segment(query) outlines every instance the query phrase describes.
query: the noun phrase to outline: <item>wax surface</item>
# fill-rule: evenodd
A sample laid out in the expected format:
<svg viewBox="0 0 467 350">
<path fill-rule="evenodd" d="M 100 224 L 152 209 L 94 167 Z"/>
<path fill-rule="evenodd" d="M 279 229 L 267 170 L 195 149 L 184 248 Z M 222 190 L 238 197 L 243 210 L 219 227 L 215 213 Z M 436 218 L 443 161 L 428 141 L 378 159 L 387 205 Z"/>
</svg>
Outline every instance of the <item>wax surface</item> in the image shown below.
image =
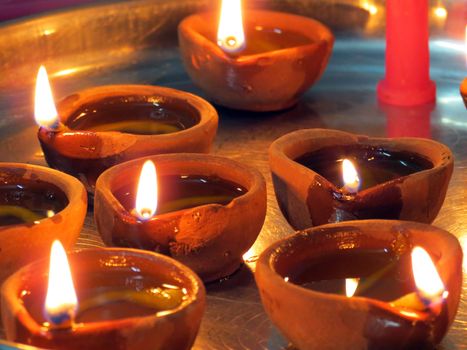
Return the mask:
<svg viewBox="0 0 467 350">
<path fill-rule="evenodd" d="M 308 37 L 296 32 L 285 31 L 279 28 L 266 27 L 257 25 L 253 27 L 249 27 L 245 29 L 245 33 L 246 45 L 245 49 L 236 54 L 239 55 L 250 55 L 300 46 L 311 44 L 313 41 Z M 213 42 L 217 42 L 216 33 L 205 31 L 204 35 Z"/>
<path fill-rule="evenodd" d="M 191 127 L 199 122 L 199 117 L 194 111 L 188 110 L 188 107 L 181 108 L 164 102 L 161 98 L 146 96 L 125 96 L 123 97 L 110 97 L 94 103 L 81 106 L 69 119 L 66 124 L 70 128 L 76 130 L 101 131 L 117 131 L 127 133 L 146 135 L 161 134 L 167 134 L 183 130 Z"/>
<path fill-rule="evenodd" d="M 0 226 L 12 225 L 30 223 L 44 218 L 49 217 L 62 210 L 68 205 L 68 200 L 65 194 L 56 186 L 50 183 L 35 181 L 29 181 L 22 179 L 19 183 L 12 179 L 5 178 L 0 181 Z"/>
<path fill-rule="evenodd" d="M 392 301 L 416 290 L 413 277 L 410 254 L 406 253 L 398 256 L 388 250 L 346 249 L 321 257 L 302 262 L 302 268 L 289 277 L 289 281 L 320 292 L 346 295 L 346 278 L 360 278 L 359 283 L 354 295 L 367 297 L 384 301 Z"/>
<path fill-rule="evenodd" d="M 216 203 L 224 205 L 227 204 L 235 198 L 245 193 L 245 189 L 237 184 L 216 177 L 212 177 L 197 175 L 167 175 L 158 177 L 159 192 L 158 197 L 158 209 L 156 214 L 160 214 L 194 207 L 206 204 Z M 137 183 L 135 179 L 135 182 L 126 185 L 114 191 L 115 196 L 130 213 L 133 210 L 135 205 Z"/>
<path fill-rule="evenodd" d="M 382 183 L 415 173 L 424 170 L 432 168 L 433 164 L 429 161 L 421 156 L 413 153 L 405 152 L 397 152 L 374 147 L 354 145 L 355 146 L 337 146 L 329 147 L 298 157 L 296 161 L 318 173 L 339 188 L 343 187 L 344 183 L 342 177 L 342 162 L 345 158 L 351 160 L 357 170 L 360 181 L 360 191 Z"/>
</svg>

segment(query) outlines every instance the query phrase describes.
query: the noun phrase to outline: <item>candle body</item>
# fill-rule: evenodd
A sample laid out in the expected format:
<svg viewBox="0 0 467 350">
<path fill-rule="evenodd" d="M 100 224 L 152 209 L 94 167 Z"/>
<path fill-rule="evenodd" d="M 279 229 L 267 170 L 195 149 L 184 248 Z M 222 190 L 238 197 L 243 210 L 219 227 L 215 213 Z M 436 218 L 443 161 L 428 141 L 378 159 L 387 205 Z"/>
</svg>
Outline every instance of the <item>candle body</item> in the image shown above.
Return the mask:
<svg viewBox="0 0 467 350">
<path fill-rule="evenodd" d="M 436 90 L 434 82 L 430 80 L 429 71 L 429 43 L 428 20 L 428 0 L 413 0 L 409 1 L 399 0 L 387 0 L 386 5 L 386 76 L 378 85 L 378 97 L 383 102 L 396 105 L 417 105 L 435 100 Z"/>
</svg>

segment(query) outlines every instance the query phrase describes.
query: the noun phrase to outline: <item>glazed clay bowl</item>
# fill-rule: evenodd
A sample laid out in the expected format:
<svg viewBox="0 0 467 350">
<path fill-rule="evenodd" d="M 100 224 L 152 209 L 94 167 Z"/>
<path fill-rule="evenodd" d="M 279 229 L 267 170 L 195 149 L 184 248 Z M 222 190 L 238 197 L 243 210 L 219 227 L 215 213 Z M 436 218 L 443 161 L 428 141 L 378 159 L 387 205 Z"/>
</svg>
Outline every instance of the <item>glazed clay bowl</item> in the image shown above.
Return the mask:
<svg viewBox="0 0 467 350">
<path fill-rule="evenodd" d="M 95 195 L 94 210 L 97 227 L 104 242 L 109 246 L 122 246 L 156 251 L 169 255 L 194 270 L 205 282 L 215 280 L 231 274 L 236 271 L 242 262 L 242 256 L 254 243 L 263 225 L 266 212 L 266 187 L 264 177 L 256 170 L 229 159 L 217 156 L 197 154 L 171 154 L 139 159 L 115 166 L 103 173 L 98 179 Z M 143 163 L 149 159 L 153 161 L 157 169 L 158 176 L 171 175 L 195 175 L 216 176 L 224 180 L 237 184 L 245 189 L 245 193 L 224 204 L 213 203 L 156 215 L 147 221 L 141 221 L 127 209 L 116 196 L 116 191 L 127 184 L 132 184 L 138 179 Z"/>
<path fill-rule="evenodd" d="M 84 222 L 87 210 L 87 197 L 86 192 L 82 184 L 72 176 L 44 167 L 32 165 L 15 163 L 0 163 L 0 190 L 5 198 L 14 195 L 19 201 L 10 202 L 9 205 L 22 205 L 23 199 L 27 206 L 41 206 L 41 200 L 48 202 L 60 199 L 62 204 L 53 216 L 40 219 L 34 222 L 0 226 L 0 284 L 11 274 L 23 266 L 37 259 L 48 255 L 53 241 L 59 239 L 66 248 L 71 248 L 76 242 Z M 29 190 L 45 193 L 43 198 L 28 199 Z M 2 187 L 7 186 L 19 186 L 23 186 L 14 191 L 3 192 Z M 1 205 L 6 205 L 2 201 Z"/>
<path fill-rule="evenodd" d="M 205 307 L 205 292 L 203 284 L 191 270 L 170 258 L 150 252 L 128 249 L 101 249 L 76 250 L 68 255 L 79 303 L 87 289 L 98 286 L 100 288 L 135 288 L 142 287 L 146 280 L 157 281 L 185 288 L 186 297 L 176 308 L 151 314 L 117 319 L 92 321 L 78 324 L 71 330 L 49 330 L 42 325 L 42 316 L 47 284 L 48 259 L 41 260 L 28 265 L 11 276 L 3 285 L 1 295 L 3 308 L 2 314 L 7 340 L 29 344 L 49 349 L 123 349 L 127 350 L 134 349 L 172 349 L 177 350 L 190 349 L 196 337 Z M 23 290 L 28 290 L 28 295 L 24 296 Z"/>
<path fill-rule="evenodd" d="M 255 111 L 271 111 L 285 109 L 295 104 L 302 94 L 320 78 L 324 71 L 332 51 L 334 38 L 329 29 L 319 22 L 308 18 L 295 15 L 269 11 L 249 10 L 245 12 L 246 44 L 248 48 L 248 30 L 259 27 L 270 28 L 278 28 L 285 32 L 296 33 L 308 38 L 311 42 L 297 46 L 263 52 L 233 56 L 224 52 L 215 42 L 218 19 L 215 13 L 194 14 L 184 19 L 179 25 L 178 32 L 180 48 L 185 67 L 192 80 L 217 104 L 235 109 Z"/>
<path fill-rule="evenodd" d="M 462 83 L 460 89 L 461 94 L 464 101 L 464 103 L 466 106 L 467 109 L 467 77 Z"/>
<path fill-rule="evenodd" d="M 113 85 L 92 88 L 78 92 L 67 97 L 57 104 L 57 108 L 61 123 L 65 126 L 57 131 L 51 131 L 43 127 L 39 129 L 38 136 L 47 162 L 51 167 L 70 174 L 81 180 L 89 192 L 93 194 L 97 177 L 105 170 L 113 165 L 143 156 L 165 153 L 184 152 L 205 153 L 209 152 L 217 130 L 218 116 L 214 108 L 206 101 L 189 93 L 168 88 L 154 86 L 136 85 Z M 84 111 L 107 104 L 113 104 L 113 108 L 117 108 L 119 103 L 122 107 L 128 104 L 128 100 L 135 100 L 135 104 L 143 102 L 156 104 L 158 108 L 174 111 L 190 121 L 190 126 L 183 130 L 164 134 L 139 134 L 116 131 L 99 131 L 102 129 L 89 130 L 74 127 L 80 120 L 80 111 Z M 101 114 L 92 118 L 102 118 Z"/>
<path fill-rule="evenodd" d="M 442 205 L 453 170 L 453 156 L 450 150 L 444 145 L 428 139 L 414 138 L 398 138 L 394 139 L 374 138 L 335 130 L 317 129 L 307 129 L 293 132 L 283 136 L 272 143 L 269 150 L 269 157 L 276 197 L 283 213 L 293 228 L 302 229 L 338 221 L 370 219 L 397 219 L 429 223 L 435 219 Z M 339 149 L 332 154 L 332 158 L 346 157 L 340 153 L 371 150 L 371 152 L 402 154 L 410 151 L 410 157 L 427 166 L 422 170 L 386 181 L 360 191 L 354 195 L 349 195 L 342 189 L 310 168 L 296 162 L 301 156 L 329 149 Z"/>
<path fill-rule="evenodd" d="M 462 251 L 457 238 L 445 231 L 425 224 L 399 221 L 368 220 L 325 225 L 300 232 L 274 243 L 262 253 L 257 263 L 255 276 L 264 308 L 273 322 L 288 339 L 299 349 L 418 349 L 432 346 L 440 342 L 455 318 L 460 298 L 462 279 Z M 348 298 L 344 295 L 319 292 L 290 282 L 288 277 L 314 263 L 329 254 L 358 249 L 386 249 L 400 252 L 410 251 L 413 246 L 421 246 L 430 254 L 446 289 L 449 293 L 442 305 L 442 312 L 430 315 L 425 312 L 401 308 L 379 300 L 356 296 Z"/>
</svg>

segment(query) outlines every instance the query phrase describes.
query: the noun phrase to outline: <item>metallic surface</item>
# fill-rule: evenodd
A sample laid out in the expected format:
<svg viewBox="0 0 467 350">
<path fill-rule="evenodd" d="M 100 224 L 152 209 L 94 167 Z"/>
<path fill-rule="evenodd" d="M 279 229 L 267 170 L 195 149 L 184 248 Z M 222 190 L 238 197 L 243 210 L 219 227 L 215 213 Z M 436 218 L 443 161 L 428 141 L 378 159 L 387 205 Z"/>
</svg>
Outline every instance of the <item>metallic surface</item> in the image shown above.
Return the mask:
<svg viewBox="0 0 467 350">
<path fill-rule="evenodd" d="M 432 61 L 432 78 L 436 80 L 438 89 L 437 105 L 401 109 L 378 105 L 375 92 L 376 84 L 384 75 L 384 40 L 371 34 L 382 30 L 381 18 L 374 21 L 368 13 L 362 12 L 368 21 L 349 21 L 348 11 L 339 12 L 334 1 L 321 2 L 321 11 L 317 10 L 317 2 L 309 0 L 257 1 L 258 6 L 280 8 L 311 15 L 318 12 L 321 19 L 335 28 L 344 23 L 346 31 L 338 31 L 333 57 L 321 81 L 308 92 L 296 107 L 283 112 L 258 114 L 218 108 L 221 118 L 214 152 L 240 161 L 259 169 L 268 180 L 268 210 L 266 222 L 259 238 L 246 257 L 247 264 L 228 280 L 208 285 L 208 307 L 194 349 L 288 349 L 288 343 L 271 324 L 263 310 L 253 278 L 255 257 L 271 242 L 293 232 L 279 211 L 274 195 L 268 165 L 267 148 L 272 141 L 285 133 L 301 128 L 332 128 L 374 136 L 416 136 L 429 137 L 447 144 L 455 155 L 455 170 L 444 206 L 434 224 L 455 234 L 467 250 L 467 113 L 459 94 L 459 84 L 467 73 L 465 49 L 462 42 L 448 39 L 443 30 L 431 43 Z M 186 90 L 205 96 L 190 81 L 183 68 L 176 45 L 176 25 L 183 16 L 205 6 L 211 1 L 179 0 L 153 0 L 124 2 L 74 10 L 5 24 L 0 29 L 0 160 L 45 164 L 36 136 L 37 129 L 33 121 L 33 82 L 40 62 L 47 64 L 56 99 L 86 87 L 116 83 L 156 84 Z M 457 318 L 440 349 L 467 349 L 467 282 L 464 282 L 464 291 Z M 78 245 L 82 247 L 101 245 L 90 211 Z M 454 29 L 450 35 L 459 36 L 459 30 Z M 353 8 L 356 13 L 362 13 L 360 8 Z M 467 278 L 467 265 L 463 275 Z"/>
</svg>

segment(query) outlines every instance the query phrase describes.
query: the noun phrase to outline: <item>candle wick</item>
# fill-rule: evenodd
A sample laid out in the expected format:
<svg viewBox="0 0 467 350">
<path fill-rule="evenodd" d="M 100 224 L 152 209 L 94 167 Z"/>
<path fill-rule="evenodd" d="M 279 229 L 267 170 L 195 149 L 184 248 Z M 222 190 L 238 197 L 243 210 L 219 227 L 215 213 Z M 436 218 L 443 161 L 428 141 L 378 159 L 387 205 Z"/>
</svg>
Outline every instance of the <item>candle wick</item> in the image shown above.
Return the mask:
<svg viewBox="0 0 467 350">
<path fill-rule="evenodd" d="M 52 132 L 59 132 L 65 129 L 65 125 L 57 119 L 52 125 L 48 126 L 43 126 L 47 131 Z"/>
</svg>

